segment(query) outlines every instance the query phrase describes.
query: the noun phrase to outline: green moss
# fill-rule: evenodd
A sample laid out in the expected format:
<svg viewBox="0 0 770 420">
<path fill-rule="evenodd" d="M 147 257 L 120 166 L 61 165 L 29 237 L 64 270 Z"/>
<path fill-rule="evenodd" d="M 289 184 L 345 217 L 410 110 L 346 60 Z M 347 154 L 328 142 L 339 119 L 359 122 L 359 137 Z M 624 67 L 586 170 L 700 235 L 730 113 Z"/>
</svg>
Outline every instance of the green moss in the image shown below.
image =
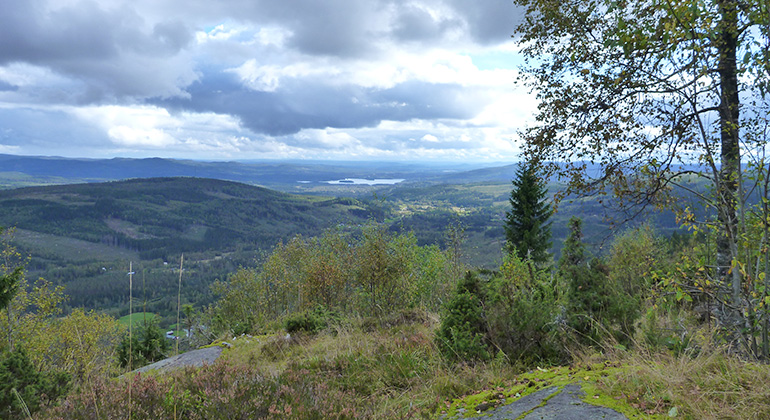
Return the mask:
<svg viewBox="0 0 770 420">
<path fill-rule="evenodd" d="M 449 407 L 437 413 L 437 418 L 444 414 L 448 419 L 482 417 L 485 413 L 478 413 L 476 409 L 480 404 L 489 402 L 497 406 L 507 405 L 525 396 L 550 386 L 556 386 L 561 389 L 566 385 L 578 383 L 585 394 L 582 400 L 588 404 L 610 408 L 619 412 L 630 418 L 655 420 L 670 418 L 664 414 L 652 414 L 644 413 L 632 406 L 628 400 L 619 396 L 609 395 L 604 392 L 601 385 L 612 382 L 628 368 L 597 363 L 590 366 L 541 368 L 516 376 L 516 385 L 505 389 L 486 390 L 454 400 Z M 544 402 L 557 394 L 555 393 L 545 399 Z"/>
</svg>

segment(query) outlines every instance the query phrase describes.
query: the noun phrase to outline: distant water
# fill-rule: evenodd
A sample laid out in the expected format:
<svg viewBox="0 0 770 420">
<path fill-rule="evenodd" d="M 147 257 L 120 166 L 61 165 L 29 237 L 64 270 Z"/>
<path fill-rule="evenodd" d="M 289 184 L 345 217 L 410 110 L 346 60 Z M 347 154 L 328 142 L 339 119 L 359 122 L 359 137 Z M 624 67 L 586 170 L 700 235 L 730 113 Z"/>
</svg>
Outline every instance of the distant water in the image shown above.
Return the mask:
<svg viewBox="0 0 770 420">
<path fill-rule="evenodd" d="M 329 184 L 338 185 L 393 185 L 404 181 L 406 179 L 372 179 L 350 178 L 346 178 L 341 180 L 325 181 L 324 182 Z"/>
</svg>

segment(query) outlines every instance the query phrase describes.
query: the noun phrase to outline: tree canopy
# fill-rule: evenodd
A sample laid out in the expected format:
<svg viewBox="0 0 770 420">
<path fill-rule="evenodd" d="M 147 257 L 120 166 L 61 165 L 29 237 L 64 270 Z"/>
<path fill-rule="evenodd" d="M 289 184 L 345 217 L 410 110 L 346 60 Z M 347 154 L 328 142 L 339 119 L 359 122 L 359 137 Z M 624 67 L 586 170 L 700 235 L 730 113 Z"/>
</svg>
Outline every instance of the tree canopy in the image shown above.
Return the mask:
<svg viewBox="0 0 770 420">
<path fill-rule="evenodd" d="M 4 239 L 2 250 L 0 250 L 0 257 L 2 257 L 2 261 L 0 261 L 0 310 L 4 309 L 11 301 L 18 290 L 20 281 L 23 277 L 24 273 L 24 267 L 20 265 L 14 264 L 16 253 L 15 249 L 9 246 Z M 0 236 L 1 238 L 7 231 L 2 227 L 0 227 Z"/>
<path fill-rule="evenodd" d="M 738 258 L 738 231 L 742 159 L 763 165 L 770 124 L 768 117 L 770 88 L 770 9 L 767 0 L 514 0 L 527 11 L 516 36 L 525 60 L 521 81 L 536 92 L 539 104 L 535 123 L 524 132 L 526 154 L 531 158 L 548 163 L 545 169 L 570 182 L 567 193 L 593 193 L 618 195 L 632 216 L 640 205 L 669 206 L 676 203 L 669 194 L 676 185 L 685 188 L 688 175 L 705 177 L 713 187 L 713 196 L 691 189 L 716 213 L 717 261 L 728 299 L 737 307 L 741 290 L 741 275 L 731 264 Z"/>
<path fill-rule="evenodd" d="M 515 0 L 526 9 L 526 17 L 516 35 L 526 61 L 521 81 L 537 93 L 539 102 L 536 123 L 525 132 L 527 154 L 550 164 L 547 168 L 569 180 L 574 193 L 611 185 L 633 202 L 647 202 L 691 170 L 691 165 L 704 165 L 709 171 L 706 175 L 719 187 L 732 188 L 742 152 L 753 146 L 766 144 L 768 132 L 756 129 L 758 125 L 767 126 L 767 96 L 770 91 L 770 22 L 767 2 L 763 0 L 710 0 L 695 2 L 688 0 L 569 1 L 553 0 Z"/>
</svg>

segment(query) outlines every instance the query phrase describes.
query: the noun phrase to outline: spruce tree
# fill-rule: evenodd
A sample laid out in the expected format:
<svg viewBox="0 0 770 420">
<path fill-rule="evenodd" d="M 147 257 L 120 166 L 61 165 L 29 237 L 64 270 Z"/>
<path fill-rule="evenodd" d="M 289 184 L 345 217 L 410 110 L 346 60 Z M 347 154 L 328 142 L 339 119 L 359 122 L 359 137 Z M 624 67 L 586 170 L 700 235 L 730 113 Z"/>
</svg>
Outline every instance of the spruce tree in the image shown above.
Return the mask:
<svg viewBox="0 0 770 420">
<path fill-rule="evenodd" d="M 548 250 L 551 245 L 551 224 L 549 220 L 553 212 L 550 204 L 546 200 L 547 192 L 545 184 L 538 176 L 537 170 L 531 162 L 520 164 L 516 174 L 516 178 L 512 181 L 513 187 L 510 198 L 511 210 L 506 213 L 506 219 L 505 228 L 508 252 L 514 253 L 522 260 L 529 258 L 539 265 L 545 264 L 549 259 Z"/>
<path fill-rule="evenodd" d="M 608 276 L 609 269 L 602 260 L 591 255 L 583 241 L 582 220 L 573 216 L 568 223 L 569 233 L 564 245 L 558 265 L 558 272 L 567 287 L 567 303 L 566 307 L 567 323 L 577 335 L 578 340 L 590 345 L 601 344 L 605 334 L 610 333 L 620 344 L 628 345 L 633 334 L 633 325 L 640 315 L 640 302 L 638 298 L 627 293 L 620 287 L 614 287 Z"/>
</svg>

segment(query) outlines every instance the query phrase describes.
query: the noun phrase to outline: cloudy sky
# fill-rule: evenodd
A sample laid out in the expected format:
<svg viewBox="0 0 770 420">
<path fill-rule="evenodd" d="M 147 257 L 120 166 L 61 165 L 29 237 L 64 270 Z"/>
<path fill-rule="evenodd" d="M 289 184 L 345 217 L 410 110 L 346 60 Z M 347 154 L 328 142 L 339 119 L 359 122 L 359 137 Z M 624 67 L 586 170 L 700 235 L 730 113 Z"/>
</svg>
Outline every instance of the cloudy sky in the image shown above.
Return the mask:
<svg viewBox="0 0 770 420">
<path fill-rule="evenodd" d="M 519 15 L 510 0 L 87 0 L 0 0 L 0 153 L 81 157 L 164 157 L 206 159 L 311 159 L 500 161 L 518 158 L 516 133 L 531 116 L 535 98 L 514 85 L 518 60 L 511 37 Z"/>
</svg>

